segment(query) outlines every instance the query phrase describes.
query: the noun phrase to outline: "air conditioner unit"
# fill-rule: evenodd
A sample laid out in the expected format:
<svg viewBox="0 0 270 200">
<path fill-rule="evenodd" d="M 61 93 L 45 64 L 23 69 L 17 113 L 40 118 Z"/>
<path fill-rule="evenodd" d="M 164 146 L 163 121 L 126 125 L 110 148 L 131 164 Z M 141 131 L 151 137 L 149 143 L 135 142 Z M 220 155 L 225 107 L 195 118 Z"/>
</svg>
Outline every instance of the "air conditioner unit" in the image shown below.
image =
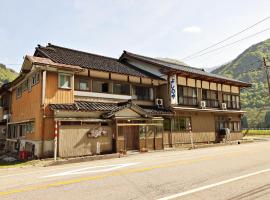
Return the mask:
<svg viewBox="0 0 270 200">
<path fill-rule="evenodd" d="M 206 107 L 206 101 L 200 101 L 200 108 L 205 109 Z"/>
<path fill-rule="evenodd" d="M 155 105 L 159 108 L 163 108 L 163 99 L 155 99 Z"/>
<path fill-rule="evenodd" d="M 10 115 L 8 114 L 4 114 L 3 117 L 4 120 L 6 120 L 10 118 Z"/>
<path fill-rule="evenodd" d="M 227 108 L 227 104 L 226 103 L 222 103 L 221 106 L 221 108 L 222 110 L 226 110 Z"/>
</svg>

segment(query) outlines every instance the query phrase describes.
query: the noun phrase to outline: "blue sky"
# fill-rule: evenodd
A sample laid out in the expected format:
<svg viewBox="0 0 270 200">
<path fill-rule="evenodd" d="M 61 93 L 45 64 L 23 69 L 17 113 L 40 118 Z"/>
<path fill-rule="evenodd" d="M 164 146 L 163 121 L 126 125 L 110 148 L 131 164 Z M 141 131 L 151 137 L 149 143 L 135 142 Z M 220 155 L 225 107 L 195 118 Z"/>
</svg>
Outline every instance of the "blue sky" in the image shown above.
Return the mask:
<svg viewBox="0 0 270 200">
<path fill-rule="evenodd" d="M 154 57 L 166 57 L 180 59 L 221 40 L 253 24 L 269 15 L 270 5 L 270 0 L 228 0 L 224 1 L 208 0 L 201 1 L 197 0 L 92 0 L 48 0 L 44 1 L 38 0 L 7 0 L 1 1 L 0 12 L 0 63 L 11 64 L 7 66 L 19 71 L 24 55 L 33 53 L 37 44 L 45 45 L 49 42 L 54 44 L 113 57 L 119 57 L 124 49 L 132 52 Z M 260 41 L 270 38 L 270 30 L 264 33 L 221 50 L 201 57 L 183 61 L 193 66 L 206 68 L 216 66 L 229 61 L 234 58 L 249 46 Z M 270 19 L 236 38 L 228 43 L 270 27 Z"/>
</svg>

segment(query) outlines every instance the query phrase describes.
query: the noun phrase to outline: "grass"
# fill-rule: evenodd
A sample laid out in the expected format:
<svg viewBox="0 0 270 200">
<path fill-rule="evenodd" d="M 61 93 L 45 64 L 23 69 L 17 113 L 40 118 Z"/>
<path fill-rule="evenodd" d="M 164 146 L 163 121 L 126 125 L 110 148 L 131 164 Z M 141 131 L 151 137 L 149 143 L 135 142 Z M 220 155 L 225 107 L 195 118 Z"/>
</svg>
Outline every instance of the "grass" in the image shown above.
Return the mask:
<svg viewBox="0 0 270 200">
<path fill-rule="evenodd" d="M 244 135 L 246 132 L 248 133 L 245 135 L 255 135 L 268 136 L 269 135 L 270 137 L 270 130 L 250 130 L 247 132 L 247 130 L 244 130 L 242 131 Z"/>
<path fill-rule="evenodd" d="M 0 169 L 7 168 L 21 167 L 34 164 L 34 161 L 20 161 L 8 162 L 0 161 Z"/>
</svg>

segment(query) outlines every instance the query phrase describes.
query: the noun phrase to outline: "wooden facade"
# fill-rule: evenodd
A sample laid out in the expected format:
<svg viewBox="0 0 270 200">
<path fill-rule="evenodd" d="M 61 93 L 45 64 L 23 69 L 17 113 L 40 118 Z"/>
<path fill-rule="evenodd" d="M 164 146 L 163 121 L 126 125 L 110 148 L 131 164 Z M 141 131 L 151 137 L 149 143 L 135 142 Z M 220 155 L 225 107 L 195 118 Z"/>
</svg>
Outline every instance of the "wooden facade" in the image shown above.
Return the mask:
<svg viewBox="0 0 270 200">
<path fill-rule="evenodd" d="M 52 156 L 57 146 L 57 156 L 64 157 L 91 155 L 102 153 L 120 152 L 130 150 L 146 151 L 186 145 L 190 143 L 190 132 L 186 129 L 191 128 L 194 143 L 203 143 L 218 142 L 218 130 L 223 127 L 232 129 L 231 140 L 238 140 L 242 138 L 240 130 L 240 121 L 243 113 L 240 106 L 240 90 L 243 84 L 231 81 L 227 81 L 217 78 L 212 78 L 174 70 L 168 72 L 158 64 L 146 61 L 125 58 L 124 64 L 129 63 L 126 67 L 135 66 L 129 73 L 95 69 L 56 63 L 48 58 L 26 57 L 22 72 L 11 87 L 11 117 L 9 123 L 10 141 L 17 142 L 18 138 L 21 143 L 20 149 L 26 149 L 38 157 Z M 177 103 L 172 103 L 170 76 L 176 76 L 176 93 Z M 200 101 L 207 101 L 206 108 L 201 108 Z M 233 107 L 226 109 L 221 107 L 223 102 Z M 156 105 L 156 100 L 162 100 L 163 105 Z M 112 106 L 111 109 L 103 109 L 108 105 Z M 112 62 L 121 62 L 121 59 L 117 60 L 113 59 Z M 149 70 L 144 74 L 139 74 L 144 70 Z M 138 76 L 132 70 L 138 70 Z M 100 134 L 95 136 L 91 134 Z"/>
</svg>

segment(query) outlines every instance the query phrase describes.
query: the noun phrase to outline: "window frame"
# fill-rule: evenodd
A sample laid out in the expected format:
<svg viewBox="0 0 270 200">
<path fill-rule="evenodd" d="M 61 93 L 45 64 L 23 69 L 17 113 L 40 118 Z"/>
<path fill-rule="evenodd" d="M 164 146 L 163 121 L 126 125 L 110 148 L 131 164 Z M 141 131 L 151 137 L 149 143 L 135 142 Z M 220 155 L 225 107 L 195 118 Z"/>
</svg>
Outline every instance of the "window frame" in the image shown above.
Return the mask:
<svg viewBox="0 0 270 200">
<path fill-rule="evenodd" d="M 190 106 L 197 106 L 198 104 L 198 88 L 194 87 L 179 85 L 178 84 L 177 90 L 178 88 L 178 93 L 177 97 L 178 99 L 178 103 L 179 105 Z M 191 99 L 193 102 L 195 99 L 195 103 L 188 104 L 190 103 L 185 103 L 185 99 Z M 189 95 L 190 94 L 190 90 L 193 90 L 191 91 L 192 95 Z M 193 92 L 195 91 L 195 96 L 193 96 L 194 93 Z M 180 101 L 180 98 L 182 98 L 182 101 Z"/>
<path fill-rule="evenodd" d="M 73 74 L 66 73 L 62 72 L 59 72 L 58 75 L 58 88 L 61 89 L 71 90 L 73 86 L 72 82 Z M 61 86 L 61 76 L 69 77 L 69 79 L 70 83 L 68 87 L 65 87 Z"/>
<path fill-rule="evenodd" d="M 136 85 L 132 85 L 131 96 L 132 94 L 132 99 L 142 101 L 153 101 L 154 99 L 154 88 L 153 86 L 151 87 L 144 85 L 134 84 Z M 136 92 L 136 87 L 144 88 L 145 90 L 145 88 L 148 89 L 148 98 L 139 98 L 137 97 L 142 97 L 142 95 L 137 95 Z"/>
</svg>

